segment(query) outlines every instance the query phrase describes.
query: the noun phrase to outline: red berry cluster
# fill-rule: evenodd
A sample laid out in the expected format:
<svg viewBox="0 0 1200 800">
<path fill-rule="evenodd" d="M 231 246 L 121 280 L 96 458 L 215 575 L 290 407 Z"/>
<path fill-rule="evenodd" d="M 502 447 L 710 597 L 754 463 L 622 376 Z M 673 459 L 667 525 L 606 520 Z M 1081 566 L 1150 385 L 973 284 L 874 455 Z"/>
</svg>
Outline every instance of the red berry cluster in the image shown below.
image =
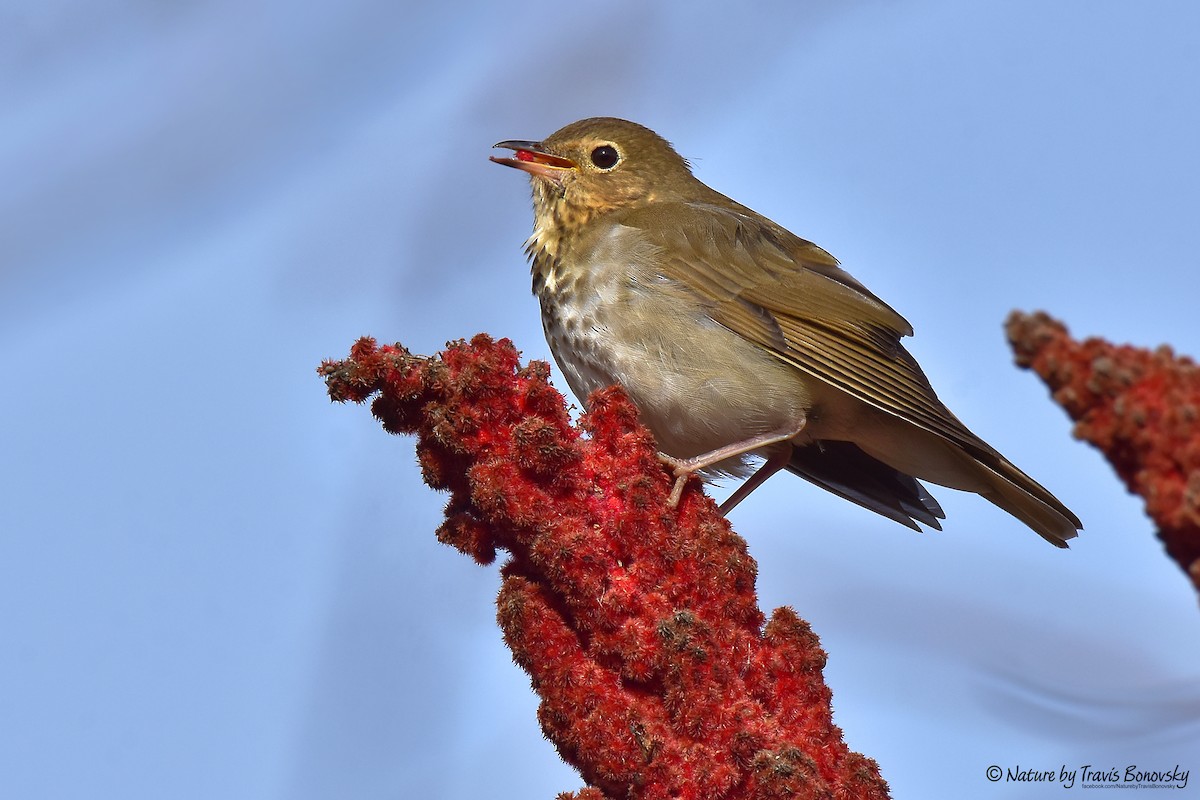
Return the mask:
<svg viewBox="0 0 1200 800">
<path fill-rule="evenodd" d="M 428 484 L 451 493 L 439 538 L 485 564 L 502 548 L 511 555 L 503 569 L 497 616 L 515 661 L 527 671 L 540 698 L 539 723 L 562 756 L 579 770 L 590 787 L 561 798 L 729 798 L 887 798 L 887 787 L 874 761 L 849 750 L 831 719 L 830 694 L 821 674 L 826 657 L 814 632 L 790 609 L 779 609 L 765 622 L 755 594 L 756 563 L 694 480 L 675 509 L 665 503 L 673 480 L 657 459 L 652 438 L 619 388 L 596 393 L 578 429 L 571 422 L 564 399 L 548 382 L 549 366 L 539 361 L 522 368 L 512 343 L 480 335 L 431 359 L 363 338 L 344 362 L 326 362 L 321 368 L 333 400 L 373 401 L 372 410 L 390 432 L 416 434 L 419 458 Z"/>
<path fill-rule="evenodd" d="M 1114 345 L 1096 337 L 1080 342 L 1072 339 L 1064 325 L 1043 313 L 1029 315 L 1013 313 L 1005 326 L 1019 365 L 1033 369 L 1050 388 L 1055 399 L 1076 423 L 1074 434 L 1100 448 L 1129 490 L 1143 497 L 1147 512 L 1159 528 L 1158 534 L 1168 551 L 1200 591 L 1200 368 L 1189 358 L 1177 356 L 1166 346 L 1153 350 Z"/>
</svg>

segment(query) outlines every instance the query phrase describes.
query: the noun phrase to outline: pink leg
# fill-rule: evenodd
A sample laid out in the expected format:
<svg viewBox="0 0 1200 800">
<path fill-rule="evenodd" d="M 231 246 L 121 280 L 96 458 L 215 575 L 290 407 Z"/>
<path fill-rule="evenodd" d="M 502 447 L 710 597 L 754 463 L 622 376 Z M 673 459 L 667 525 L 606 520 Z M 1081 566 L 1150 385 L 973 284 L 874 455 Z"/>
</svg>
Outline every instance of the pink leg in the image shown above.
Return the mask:
<svg viewBox="0 0 1200 800">
<path fill-rule="evenodd" d="M 721 515 L 726 515 L 770 477 L 787 466 L 791 458 L 793 448 L 789 446 L 776 448 L 768 458 L 753 475 L 741 484 L 738 488 L 720 507 Z"/>
<path fill-rule="evenodd" d="M 790 440 L 800 433 L 806 423 L 802 419 L 798 425 L 776 430 L 687 459 L 679 459 L 660 453 L 658 458 L 672 468 L 676 480 L 667 504 L 672 507 L 678 504 L 684 486 L 688 477 L 698 471 L 727 459 Z M 772 474 L 782 468 L 788 461 L 773 452 L 768 460 L 722 507 L 722 514 L 731 509 Z M 779 448 L 780 452 L 790 457 L 791 448 Z"/>
</svg>

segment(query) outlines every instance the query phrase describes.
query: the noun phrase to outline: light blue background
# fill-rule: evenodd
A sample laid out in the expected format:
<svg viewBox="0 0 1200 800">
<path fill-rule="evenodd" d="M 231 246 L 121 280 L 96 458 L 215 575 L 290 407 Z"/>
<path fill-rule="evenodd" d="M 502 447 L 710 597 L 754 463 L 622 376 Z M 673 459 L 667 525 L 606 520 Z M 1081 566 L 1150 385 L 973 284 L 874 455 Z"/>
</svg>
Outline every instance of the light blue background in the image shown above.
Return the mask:
<svg viewBox="0 0 1200 800">
<path fill-rule="evenodd" d="M 911 348 L 955 413 L 1074 508 L 1088 528 L 1070 552 L 1058 552 L 982 499 L 941 489 L 948 530 L 920 536 L 793 479 L 775 478 L 732 516 L 759 563 L 762 606 L 793 605 L 823 637 L 837 718 L 851 746 L 877 759 L 896 797 L 1059 797 L 1063 788 L 986 782 L 986 767 L 1200 767 L 1200 614 L 1195 593 L 1152 536 L 1152 527 L 1096 451 L 1069 438 L 1070 425 L 1034 376 L 1014 369 L 1000 326 L 1010 309 L 1049 309 L 1079 334 L 1200 353 L 1196 276 L 1200 183 L 1200 6 L 1190 2 L 522 3 L 51 2 L 0 5 L 0 751 L 0 798 L 548 798 L 582 784 L 540 737 L 526 677 L 510 661 L 493 620 L 497 575 L 433 540 L 445 499 L 421 485 L 410 440 L 385 435 L 363 407 L 331 406 L 313 369 L 366 333 L 425 352 L 479 331 L 511 337 L 529 358 L 548 358 L 520 246 L 531 227 L 527 181 L 486 161 L 495 140 L 540 137 L 581 116 L 619 115 L 648 124 L 673 141 L 706 182 L 822 245 L 917 326 Z"/>
</svg>

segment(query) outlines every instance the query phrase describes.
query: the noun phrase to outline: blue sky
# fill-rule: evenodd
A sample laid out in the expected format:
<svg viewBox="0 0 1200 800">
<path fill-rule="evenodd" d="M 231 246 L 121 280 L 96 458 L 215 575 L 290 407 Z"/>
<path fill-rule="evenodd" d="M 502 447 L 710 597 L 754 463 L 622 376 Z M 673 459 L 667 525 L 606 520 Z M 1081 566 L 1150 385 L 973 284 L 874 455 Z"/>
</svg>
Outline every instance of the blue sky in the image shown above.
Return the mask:
<svg viewBox="0 0 1200 800">
<path fill-rule="evenodd" d="M 0 356 L 8 368 L 0 405 L 0 795 L 34 798 L 552 797 L 581 783 L 540 737 L 526 677 L 510 661 L 493 620 L 497 576 L 433 540 L 445 499 L 421 485 L 410 441 L 384 435 L 365 409 L 330 405 L 313 368 L 366 333 L 425 352 L 480 331 L 511 337 L 529 358 L 548 358 L 521 248 L 531 226 L 527 181 L 486 161 L 495 140 L 540 137 L 581 116 L 634 118 L 672 140 L 704 181 L 833 252 L 846 268 L 915 324 L 911 347 L 945 401 L 963 420 L 1077 511 L 1087 528 L 1069 552 L 1058 552 L 984 500 L 935 490 L 948 515 L 945 532 L 917 535 L 792 478 L 775 477 L 731 517 L 759 562 L 762 606 L 791 605 L 816 628 L 828 651 L 836 717 L 852 747 L 878 759 L 896 797 L 1049 797 L 1065 790 L 986 781 L 987 766 L 1176 765 L 1196 771 L 1187 793 L 1200 794 L 1200 619 L 1196 596 L 1097 451 L 1071 439 L 1069 423 L 1034 376 L 1014 369 L 1000 326 L 1010 309 L 1047 309 L 1080 334 L 1197 354 L 1195 225 L 1200 211 L 1200 6 L 1184 2 L 579 3 L 525 8 L 499 3 L 59 2 L 0 6 Z"/>
</svg>

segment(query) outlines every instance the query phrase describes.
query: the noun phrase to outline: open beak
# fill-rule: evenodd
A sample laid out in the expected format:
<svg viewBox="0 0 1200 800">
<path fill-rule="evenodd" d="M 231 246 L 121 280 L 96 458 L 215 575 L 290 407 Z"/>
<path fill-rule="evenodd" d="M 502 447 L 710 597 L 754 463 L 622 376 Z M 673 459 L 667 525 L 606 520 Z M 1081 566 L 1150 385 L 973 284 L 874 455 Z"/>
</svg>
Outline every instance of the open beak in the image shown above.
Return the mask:
<svg viewBox="0 0 1200 800">
<path fill-rule="evenodd" d="M 540 142 L 516 140 L 508 140 L 497 143 L 492 147 L 509 149 L 515 151 L 515 157 L 501 157 L 491 156 L 490 161 L 526 171 L 532 175 L 545 178 L 559 184 L 569 171 L 577 169 L 577 165 L 571 160 L 546 152 Z"/>
</svg>

